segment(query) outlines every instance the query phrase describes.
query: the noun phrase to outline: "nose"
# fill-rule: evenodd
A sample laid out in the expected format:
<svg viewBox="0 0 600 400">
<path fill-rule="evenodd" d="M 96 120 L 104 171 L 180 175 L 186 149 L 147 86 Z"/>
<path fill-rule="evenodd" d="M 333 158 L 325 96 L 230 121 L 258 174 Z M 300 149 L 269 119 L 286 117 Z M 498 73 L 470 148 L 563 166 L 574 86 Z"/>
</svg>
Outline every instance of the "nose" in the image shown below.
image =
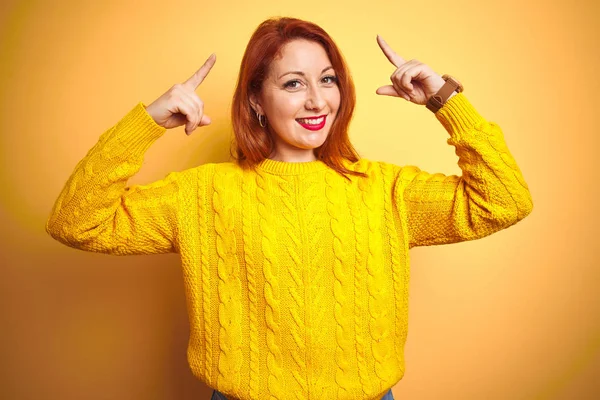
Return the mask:
<svg viewBox="0 0 600 400">
<path fill-rule="evenodd" d="M 320 110 L 324 108 L 326 103 L 325 99 L 321 91 L 318 87 L 313 87 L 308 90 L 307 94 L 307 98 L 305 104 L 305 108 L 309 110 Z"/>
</svg>

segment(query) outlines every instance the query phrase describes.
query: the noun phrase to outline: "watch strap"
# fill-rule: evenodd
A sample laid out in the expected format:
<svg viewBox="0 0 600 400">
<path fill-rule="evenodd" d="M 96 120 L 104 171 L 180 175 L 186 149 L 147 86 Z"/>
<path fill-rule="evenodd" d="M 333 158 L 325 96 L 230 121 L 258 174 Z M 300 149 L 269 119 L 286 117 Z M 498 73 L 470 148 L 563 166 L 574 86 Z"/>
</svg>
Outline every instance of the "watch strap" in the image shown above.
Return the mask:
<svg viewBox="0 0 600 400">
<path fill-rule="evenodd" d="M 435 113 L 443 106 L 450 96 L 454 91 L 461 92 L 462 88 L 459 82 L 452 78 L 448 75 L 444 75 L 443 78 L 445 81 L 445 83 L 440 89 L 437 93 L 430 97 L 426 105 L 429 110 Z"/>
</svg>

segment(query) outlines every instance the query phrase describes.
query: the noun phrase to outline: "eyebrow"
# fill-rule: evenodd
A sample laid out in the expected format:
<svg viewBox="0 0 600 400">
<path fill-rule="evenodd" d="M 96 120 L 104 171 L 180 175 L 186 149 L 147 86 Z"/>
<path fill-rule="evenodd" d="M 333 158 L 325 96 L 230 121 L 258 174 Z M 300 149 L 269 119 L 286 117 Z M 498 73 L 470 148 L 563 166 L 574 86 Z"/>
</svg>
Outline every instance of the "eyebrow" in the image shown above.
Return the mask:
<svg viewBox="0 0 600 400">
<path fill-rule="evenodd" d="M 286 75 L 291 74 L 297 74 L 302 76 L 306 76 L 305 75 L 303 72 L 299 71 L 291 71 L 286 73 L 285 73 L 278 77 L 278 79 L 279 79 Z M 329 69 L 333 69 L 333 67 L 331 66 L 329 66 L 325 68 L 321 71 L 321 74 L 328 70 Z"/>
</svg>

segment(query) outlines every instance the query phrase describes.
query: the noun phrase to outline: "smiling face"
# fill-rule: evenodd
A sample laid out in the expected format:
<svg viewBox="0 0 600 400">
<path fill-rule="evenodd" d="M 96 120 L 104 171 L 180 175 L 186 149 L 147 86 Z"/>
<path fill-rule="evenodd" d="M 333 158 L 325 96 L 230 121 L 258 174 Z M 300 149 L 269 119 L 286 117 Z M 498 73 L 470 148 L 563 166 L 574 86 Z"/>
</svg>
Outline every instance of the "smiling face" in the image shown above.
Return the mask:
<svg viewBox="0 0 600 400">
<path fill-rule="evenodd" d="M 287 43 L 282 49 L 281 58 L 277 58 L 272 61 L 268 75 L 264 81 L 258 98 L 251 96 L 250 101 L 254 110 L 266 116 L 267 125 L 275 144 L 275 149 L 269 158 L 280 161 L 297 162 L 312 161 L 316 159 L 313 149 L 320 147 L 326 140 L 340 105 L 340 95 L 336 74 L 324 49 L 319 43 L 302 39 L 298 39 Z"/>
</svg>

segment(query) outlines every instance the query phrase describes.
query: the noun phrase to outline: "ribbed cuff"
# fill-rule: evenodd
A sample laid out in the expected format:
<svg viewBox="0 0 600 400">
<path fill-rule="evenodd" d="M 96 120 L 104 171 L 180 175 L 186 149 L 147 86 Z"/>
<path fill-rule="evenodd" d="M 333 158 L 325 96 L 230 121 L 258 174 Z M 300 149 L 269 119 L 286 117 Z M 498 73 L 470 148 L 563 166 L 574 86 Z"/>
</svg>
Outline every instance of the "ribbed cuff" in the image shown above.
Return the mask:
<svg viewBox="0 0 600 400">
<path fill-rule="evenodd" d="M 450 98 L 435 114 L 436 118 L 441 122 L 450 135 L 457 133 L 464 132 L 476 125 L 487 122 L 477 111 L 462 92 Z"/>
<path fill-rule="evenodd" d="M 123 145 L 123 152 L 131 154 L 144 154 L 155 141 L 165 133 L 166 128 L 159 126 L 148 113 L 143 102 L 139 102 L 136 106 L 121 119 L 117 124 L 115 128 L 119 142 Z"/>
</svg>

